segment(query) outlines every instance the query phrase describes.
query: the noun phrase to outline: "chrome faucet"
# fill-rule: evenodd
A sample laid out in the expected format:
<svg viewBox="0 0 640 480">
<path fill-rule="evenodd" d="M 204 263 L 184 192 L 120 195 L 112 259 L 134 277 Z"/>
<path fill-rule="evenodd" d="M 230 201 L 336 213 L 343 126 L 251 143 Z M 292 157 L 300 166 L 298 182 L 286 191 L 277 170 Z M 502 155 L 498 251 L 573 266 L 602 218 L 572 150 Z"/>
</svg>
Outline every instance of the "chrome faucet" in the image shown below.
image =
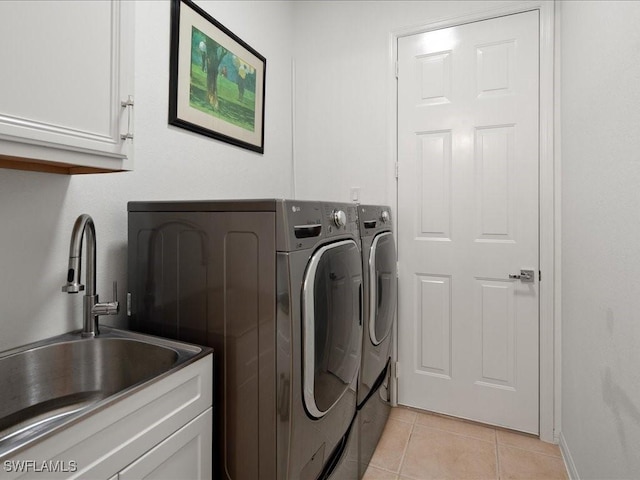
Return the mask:
<svg viewBox="0 0 640 480">
<path fill-rule="evenodd" d="M 93 219 L 88 214 L 82 214 L 76 219 L 71 236 L 68 273 L 67 271 L 67 283 L 62 287 L 62 291 L 70 294 L 85 291 L 83 307 L 83 324 L 82 337 L 95 336 L 99 334 L 98 320 L 101 315 L 116 315 L 119 310 L 119 304 L 117 300 L 117 283 L 113 283 L 114 297 L 113 302 L 99 303 L 96 291 L 96 237 Z M 86 286 L 80 283 L 82 252 L 82 243 L 86 232 L 87 255 L 85 263 L 86 267 Z"/>
</svg>

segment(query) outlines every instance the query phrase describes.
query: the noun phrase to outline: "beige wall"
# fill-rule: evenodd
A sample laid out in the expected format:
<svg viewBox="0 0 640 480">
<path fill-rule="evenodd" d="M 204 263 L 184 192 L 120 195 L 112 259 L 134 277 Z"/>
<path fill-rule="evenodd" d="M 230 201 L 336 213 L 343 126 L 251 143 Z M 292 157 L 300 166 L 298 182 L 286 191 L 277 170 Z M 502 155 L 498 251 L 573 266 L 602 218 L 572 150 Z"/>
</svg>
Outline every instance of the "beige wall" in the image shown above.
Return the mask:
<svg viewBox="0 0 640 480">
<path fill-rule="evenodd" d="M 562 359 L 562 432 L 579 476 L 584 479 L 621 479 L 640 478 L 640 317 L 640 93 L 640 30 L 637 25 L 640 14 L 640 1 L 566 1 L 561 3 L 562 119 Z"/>
</svg>

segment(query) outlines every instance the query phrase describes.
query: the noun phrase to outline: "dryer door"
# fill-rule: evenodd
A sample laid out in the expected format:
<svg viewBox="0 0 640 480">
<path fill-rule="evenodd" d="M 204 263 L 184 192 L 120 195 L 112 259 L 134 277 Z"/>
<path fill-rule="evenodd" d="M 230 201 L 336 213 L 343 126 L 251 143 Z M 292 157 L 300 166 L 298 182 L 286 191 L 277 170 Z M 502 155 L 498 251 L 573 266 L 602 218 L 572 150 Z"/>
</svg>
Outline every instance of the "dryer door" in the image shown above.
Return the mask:
<svg viewBox="0 0 640 480">
<path fill-rule="evenodd" d="M 312 255 L 304 277 L 302 297 L 303 381 L 304 404 L 309 415 L 315 418 L 321 418 L 334 406 L 352 385 L 359 369 L 362 334 L 362 315 L 361 311 L 362 287 L 362 271 L 359 248 L 353 240 L 345 240 L 323 246 Z"/>
<path fill-rule="evenodd" d="M 395 243 L 391 232 L 384 232 L 375 237 L 371 247 L 369 261 L 369 330 L 368 334 L 372 343 L 377 346 L 390 334 L 394 319 L 397 300 L 397 267 Z"/>
</svg>

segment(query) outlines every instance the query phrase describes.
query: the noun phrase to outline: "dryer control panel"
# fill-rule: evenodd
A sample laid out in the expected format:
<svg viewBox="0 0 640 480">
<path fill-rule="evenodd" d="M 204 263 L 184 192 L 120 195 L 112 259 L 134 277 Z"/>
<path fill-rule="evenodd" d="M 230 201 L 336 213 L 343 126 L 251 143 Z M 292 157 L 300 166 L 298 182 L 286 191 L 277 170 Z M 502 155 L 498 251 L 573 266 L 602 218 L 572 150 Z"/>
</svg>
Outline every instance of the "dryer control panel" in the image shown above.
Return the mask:
<svg viewBox="0 0 640 480">
<path fill-rule="evenodd" d="M 360 237 L 366 237 L 374 235 L 382 231 L 392 231 L 392 225 L 391 210 L 389 206 L 381 205 L 360 205 L 358 208 L 358 219 L 360 227 Z"/>
</svg>

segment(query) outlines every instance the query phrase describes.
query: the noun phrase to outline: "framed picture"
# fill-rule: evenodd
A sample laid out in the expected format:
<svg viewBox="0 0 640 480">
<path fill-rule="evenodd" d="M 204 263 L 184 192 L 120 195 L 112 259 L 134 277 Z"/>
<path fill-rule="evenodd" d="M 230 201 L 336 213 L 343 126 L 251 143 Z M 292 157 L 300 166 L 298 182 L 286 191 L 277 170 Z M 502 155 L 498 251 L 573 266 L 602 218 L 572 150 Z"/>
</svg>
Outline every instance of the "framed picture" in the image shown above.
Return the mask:
<svg viewBox="0 0 640 480">
<path fill-rule="evenodd" d="M 189 0 L 172 0 L 171 32 L 169 120 L 170 124 L 238 146 L 264 154 L 264 112 L 266 59 L 202 9 Z"/>
</svg>

